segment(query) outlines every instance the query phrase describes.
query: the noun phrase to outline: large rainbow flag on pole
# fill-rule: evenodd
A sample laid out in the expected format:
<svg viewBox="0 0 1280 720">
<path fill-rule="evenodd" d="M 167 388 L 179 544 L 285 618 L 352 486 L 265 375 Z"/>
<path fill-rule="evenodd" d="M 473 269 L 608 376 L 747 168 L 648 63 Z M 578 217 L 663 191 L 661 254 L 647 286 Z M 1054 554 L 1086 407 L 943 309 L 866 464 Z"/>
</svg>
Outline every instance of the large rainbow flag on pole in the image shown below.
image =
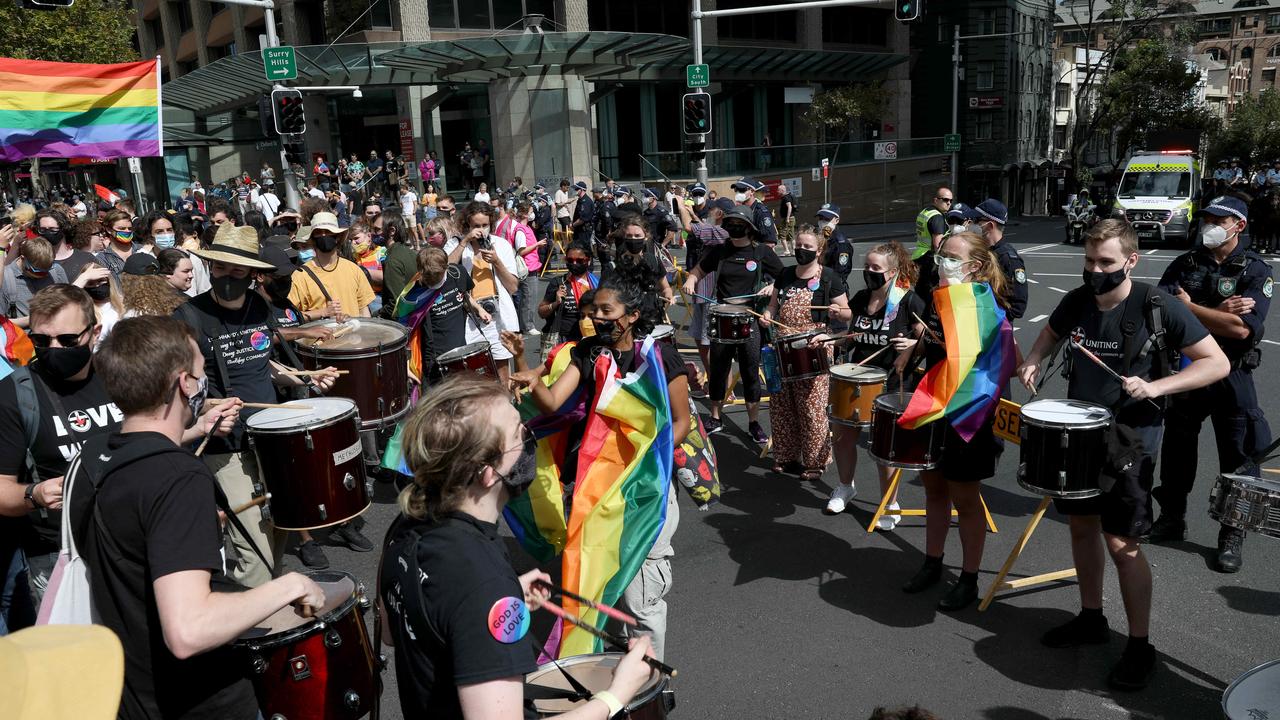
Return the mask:
<svg viewBox="0 0 1280 720">
<path fill-rule="evenodd" d="M 964 440 L 970 440 L 990 414 L 1014 369 L 1016 354 L 1012 328 L 989 285 L 982 283 L 961 283 L 936 289 L 933 294 L 934 305 L 942 324 L 948 358 L 930 368 L 912 395 L 898 424 L 911 430 L 944 417 Z"/>
<path fill-rule="evenodd" d="M 162 156 L 161 90 L 159 59 L 123 64 L 81 64 L 0 58 L 0 161 L 13 162 L 32 157 L 72 158 L 85 157 L 104 159 L 127 157 Z"/>
</svg>

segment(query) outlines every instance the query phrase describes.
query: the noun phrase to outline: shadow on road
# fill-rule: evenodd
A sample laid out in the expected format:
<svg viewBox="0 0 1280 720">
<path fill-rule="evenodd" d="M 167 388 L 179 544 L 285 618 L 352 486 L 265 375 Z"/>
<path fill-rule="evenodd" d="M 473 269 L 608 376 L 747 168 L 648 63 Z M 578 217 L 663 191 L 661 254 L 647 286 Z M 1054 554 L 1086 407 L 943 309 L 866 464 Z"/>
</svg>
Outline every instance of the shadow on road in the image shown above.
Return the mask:
<svg viewBox="0 0 1280 720">
<path fill-rule="evenodd" d="M 1280 616 L 1280 592 L 1229 585 L 1224 585 L 1217 589 L 1218 594 L 1222 596 L 1230 609 L 1253 614 L 1276 616 Z"/>
</svg>

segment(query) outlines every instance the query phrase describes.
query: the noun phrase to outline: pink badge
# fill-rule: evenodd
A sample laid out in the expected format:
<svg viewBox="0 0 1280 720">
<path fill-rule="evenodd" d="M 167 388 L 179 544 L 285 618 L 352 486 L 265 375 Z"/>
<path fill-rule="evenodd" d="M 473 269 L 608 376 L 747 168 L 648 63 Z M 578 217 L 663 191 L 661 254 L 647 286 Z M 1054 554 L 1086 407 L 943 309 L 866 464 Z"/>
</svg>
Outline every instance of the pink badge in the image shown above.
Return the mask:
<svg viewBox="0 0 1280 720">
<path fill-rule="evenodd" d="M 512 644 L 522 639 L 527 633 L 530 623 L 530 617 L 527 606 L 522 599 L 513 596 L 509 596 L 500 599 L 492 605 L 488 614 L 488 628 L 491 635 L 498 641 L 505 644 Z"/>
</svg>

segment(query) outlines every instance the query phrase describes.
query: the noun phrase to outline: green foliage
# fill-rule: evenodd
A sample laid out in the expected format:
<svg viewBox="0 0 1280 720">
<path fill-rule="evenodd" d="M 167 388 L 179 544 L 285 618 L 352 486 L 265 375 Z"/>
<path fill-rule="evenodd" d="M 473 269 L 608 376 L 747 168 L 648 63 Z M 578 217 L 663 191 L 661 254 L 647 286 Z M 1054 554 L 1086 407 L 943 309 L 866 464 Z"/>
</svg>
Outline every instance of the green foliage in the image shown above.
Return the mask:
<svg viewBox="0 0 1280 720">
<path fill-rule="evenodd" d="M 892 94 L 882 83 L 843 86 L 815 93 L 812 103 L 803 116 L 806 122 L 825 133 L 829 131 L 846 131 L 836 135 L 845 136 L 853 121 L 878 119 L 890 102 Z"/>
<path fill-rule="evenodd" d="M 6 32 L 0 35 L 0 57 L 80 63 L 117 63 L 140 60 L 139 55 L 133 43 L 135 28 L 133 10 L 121 0 L 77 0 L 72 7 L 53 10 L 30 10 L 19 8 L 14 0 L 0 0 L 0 25 Z"/>
<path fill-rule="evenodd" d="M 1245 95 L 1228 118 L 1227 124 L 1211 141 L 1210 158 L 1214 161 L 1236 157 L 1247 163 L 1269 162 L 1276 157 L 1280 157 L 1280 92 L 1273 88 L 1266 88 L 1257 96 Z"/>
<path fill-rule="evenodd" d="M 1198 73 L 1190 69 L 1183 51 L 1172 42 L 1161 39 L 1145 39 L 1116 53 L 1111 72 L 1102 87 L 1097 108 L 1099 128 L 1115 130 L 1118 156 L 1123 158 L 1133 150 L 1141 148 L 1149 135 L 1156 131 L 1172 128 L 1205 131 L 1213 122 L 1213 116 L 1205 105 L 1195 97 L 1195 89 L 1200 78 Z"/>
</svg>

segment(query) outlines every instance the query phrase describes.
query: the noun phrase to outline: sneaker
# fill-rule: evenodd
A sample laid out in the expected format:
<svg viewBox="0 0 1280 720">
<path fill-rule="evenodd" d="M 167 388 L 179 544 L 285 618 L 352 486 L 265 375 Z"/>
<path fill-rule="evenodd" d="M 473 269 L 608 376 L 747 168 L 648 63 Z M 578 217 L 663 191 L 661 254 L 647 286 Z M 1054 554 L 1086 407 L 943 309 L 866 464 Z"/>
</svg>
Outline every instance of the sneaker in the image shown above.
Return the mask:
<svg viewBox="0 0 1280 720">
<path fill-rule="evenodd" d="M 297 551 L 299 557 L 305 566 L 311 569 L 320 570 L 326 569 L 330 567 L 329 561 L 321 546 L 314 540 L 310 540 L 303 543 L 299 546 Z"/>
<path fill-rule="evenodd" d="M 344 544 L 350 549 L 356 552 L 368 552 L 374 549 L 373 543 L 357 529 L 353 525 L 348 523 L 339 527 L 330 534 L 330 539 L 337 542 Z"/>
<path fill-rule="evenodd" d="M 763 429 L 759 422 L 753 421 L 749 423 L 749 432 L 754 442 L 761 445 L 765 445 L 769 442 L 769 438 Z"/>
<path fill-rule="evenodd" d="M 847 502 L 856 496 L 856 488 L 852 485 L 837 484 L 836 488 L 832 492 L 825 511 L 829 514 L 839 514 L 844 512 Z"/>
<path fill-rule="evenodd" d="M 1146 687 L 1156 667 L 1156 656 L 1154 646 L 1147 644 L 1139 649 L 1130 647 L 1125 650 L 1120 659 L 1113 667 L 1107 678 L 1108 685 L 1114 689 L 1128 691 L 1137 691 Z"/>
<path fill-rule="evenodd" d="M 883 531 L 892 531 L 901 520 L 902 516 L 893 512 L 901 509 L 899 504 L 895 502 L 886 507 L 886 513 L 878 520 L 877 527 Z"/>
<path fill-rule="evenodd" d="M 938 603 L 938 609 L 945 611 L 957 611 L 965 609 L 977 599 L 978 593 L 976 580 L 966 580 L 962 578 L 954 582 Z"/>
<path fill-rule="evenodd" d="M 1218 553 L 1216 559 L 1217 571 L 1225 573 L 1235 573 L 1242 567 L 1242 547 L 1246 531 L 1223 525 L 1219 533 L 1218 544 Z"/>
<path fill-rule="evenodd" d="M 926 556 L 923 564 L 919 571 L 902 588 L 902 592 L 910 594 L 919 593 L 935 584 L 940 580 L 942 572 L 942 558 L 931 558 Z"/>
<path fill-rule="evenodd" d="M 1151 543 L 1173 542 L 1185 540 L 1187 533 L 1187 526 L 1184 517 L 1168 514 L 1163 514 L 1153 523 L 1148 533 L 1144 536 L 1144 540 Z"/>
<path fill-rule="evenodd" d="M 538 329 L 534 328 L 528 331 L 527 334 L 534 337 L 541 336 L 541 333 Z"/>
<path fill-rule="evenodd" d="M 703 421 L 705 432 L 709 435 L 720 432 L 723 428 L 723 423 L 720 419 L 708 416 Z"/>
<path fill-rule="evenodd" d="M 1049 630 L 1041 636 L 1040 643 L 1048 647 L 1060 649 L 1088 645 L 1107 644 L 1110 639 L 1109 625 L 1105 615 L 1087 616 L 1080 613 L 1064 624 Z"/>
</svg>

